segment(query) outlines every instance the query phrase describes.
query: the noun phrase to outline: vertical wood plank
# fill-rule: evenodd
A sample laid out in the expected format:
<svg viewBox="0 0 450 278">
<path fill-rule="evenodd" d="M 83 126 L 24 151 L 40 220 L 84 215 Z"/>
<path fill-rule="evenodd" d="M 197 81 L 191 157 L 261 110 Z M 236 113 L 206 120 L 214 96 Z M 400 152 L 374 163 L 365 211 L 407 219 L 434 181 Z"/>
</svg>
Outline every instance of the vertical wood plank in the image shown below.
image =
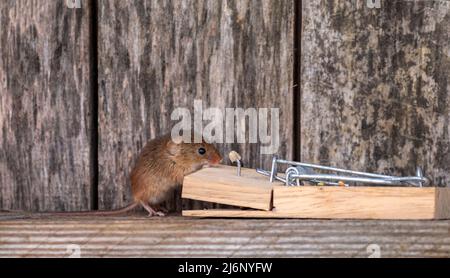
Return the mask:
<svg viewBox="0 0 450 278">
<path fill-rule="evenodd" d="M 91 118 L 90 103 L 90 57 L 89 30 L 90 10 L 88 1 L 82 1 L 82 9 L 68 9 L 65 0 L 49 1 L 1 0 L 0 5 L 0 190 L 0 208 L 6 209 L 47 210 L 74 210 L 89 209 L 91 201 L 90 196 L 91 183 L 90 136 Z"/>
<path fill-rule="evenodd" d="M 292 158 L 292 77 L 293 59 L 292 55 L 294 14 L 293 1 L 202 1 L 138 1 L 100 0 L 99 5 L 99 123 L 99 208 L 117 208 L 130 201 L 129 180 L 128 176 L 136 157 L 147 140 L 168 132 L 176 122 L 170 120 L 171 112 L 178 107 L 185 107 L 193 111 L 194 99 L 202 100 L 204 107 L 280 108 L 280 146 L 278 154 L 288 158 Z M 269 167 L 271 155 L 260 155 L 260 144 L 222 144 L 218 146 L 225 157 L 231 149 L 241 152 L 246 167 Z M 168 205 L 179 208 L 180 200 L 175 197 Z"/>
<path fill-rule="evenodd" d="M 449 126 L 450 62 L 450 1 L 382 1 L 381 9 L 369 9 L 364 1 L 303 1 L 302 58 L 301 152 L 303 161 L 317 162 L 356 169 L 406 175 L 414 174 L 416 166 L 423 166 L 427 176 L 431 177 L 434 185 L 448 185 L 450 176 Z"/>
</svg>

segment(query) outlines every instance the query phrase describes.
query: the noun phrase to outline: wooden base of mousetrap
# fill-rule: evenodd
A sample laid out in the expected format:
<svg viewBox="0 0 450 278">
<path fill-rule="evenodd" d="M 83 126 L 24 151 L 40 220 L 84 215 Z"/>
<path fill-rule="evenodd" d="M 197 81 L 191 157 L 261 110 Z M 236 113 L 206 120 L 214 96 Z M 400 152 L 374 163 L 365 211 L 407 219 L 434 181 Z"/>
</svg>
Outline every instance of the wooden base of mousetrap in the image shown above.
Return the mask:
<svg viewBox="0 0 450 278">
<path fill-rule="evenodd" d="M 267 218 L 310 218 L 333 219 L 450 219 L 450 188 L 425 187 L 421 188 L 416 187 L 358 186 L 348 187 L 326 186 L 311 186 L 287 187 L 278 182 L 270 183 L 268 178 L 259 174 L 253 169 L 242 169 L 241 177 L 236 175 L 236 167 L 224 166 L 204 169 L 184 178 L 182 197 L 184 198 L 248 208 L 241 210 L 223 210 L 219 209 L 201 210 L 183 210 L 183 216 L 198 217 Z"/>
</svg>

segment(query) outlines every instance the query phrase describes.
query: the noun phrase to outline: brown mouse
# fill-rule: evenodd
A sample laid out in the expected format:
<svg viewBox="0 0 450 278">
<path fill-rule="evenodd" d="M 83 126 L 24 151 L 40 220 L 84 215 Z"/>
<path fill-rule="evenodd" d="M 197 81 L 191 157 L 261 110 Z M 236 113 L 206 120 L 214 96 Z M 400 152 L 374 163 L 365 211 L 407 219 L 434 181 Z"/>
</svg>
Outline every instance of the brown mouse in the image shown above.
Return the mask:
<svg viewBox="0 0 450 278">
<path fill-rule="evenodd" d="M 163 213 L 154 208 L 166 200 L 170 193 L 177 185 L 181 185 L 185 176 L 197 171 L 205 167 L 218 164 L 223 159 L 214 146 L 203 141 L 202 143 L 192 143 L 174 142 L 169 134 L 149 141 L 144 148 L 138 158 L 136 164 L 131 173 L 131 188 L 135 204 L 140 204 L 148 211 L 150 216 L 155 215 L 163 215 Z M 175 141 L 182 141 L 178 137 Z"/>
<path fill-rule="evenodd" d="M 205 167 L 219 164 L 222 158 L 216 148 L 212 145 L 203 141 L 200 143 L 189 143 L 181 142 L 181 137 L 173 140 L 169 134 L 148 141 L 138 157 L 130 176 L 131 180 L 131 188 L 134 202 L 123 208 L 117 210 L 97 211 L 75 212 L 54 212 L 49 214 L 54 215 L 69 215 L 73 216 L 94 215 L 115 215 L 127 212 L 135 208 L 136 206 L 141 205 L 147 210 L 150 216 L 164 216 L 164 213 L 156 209 L 157 206 L 167 199 L 174 188 L 182 184 L 184 177 Z"/>
</svg>

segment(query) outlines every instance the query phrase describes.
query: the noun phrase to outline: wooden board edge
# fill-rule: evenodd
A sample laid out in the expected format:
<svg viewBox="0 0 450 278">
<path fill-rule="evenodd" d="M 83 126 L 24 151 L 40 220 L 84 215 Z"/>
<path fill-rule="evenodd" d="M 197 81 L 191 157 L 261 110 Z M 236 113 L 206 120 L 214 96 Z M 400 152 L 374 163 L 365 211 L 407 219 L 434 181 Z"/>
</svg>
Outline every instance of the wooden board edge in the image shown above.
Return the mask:
<svg viewBox="0 0 450 278">
<path fill-rule="evenodd" d="M 223 198 L 205 197 L 194 194 L 187 193 L 182 195 L 182 199 L 187 199 L 196 201 L 200 201 L 212 203 L 215 203 L 223 205 L 228 205 L 232 206 L 243 207 L 252 209 L 265 211 L 269 211 L 272 209 L 273 191 L 271 191 L 266 195 L 270 196 L 266 197 L 263 198 L 267 198 L 267 202 L 266 202 L 259 204 L 255 204 L 247 205 L 244 203 L 240 201 L 228 200 L 224 200 Z"/>
<path fill-rule="evenodd" d="M 206 210 L 182 210 L 182 216 L 187 217 L 194 217 L 215 218 L 277 218 L 273 211 L 257 210 L 249 210 L 215 209 L 208 209 Z"/>
<path fill-rule="evenodd" d="M 244 202 L 241 200 L 228 199 L 224 199 L 224 197 L 220 197 L 214 196 L 215 194 L 206 195 L 196 194 L 188 190 L 184 190 L 184 186 L 183 186 L 181 198 L 184 199 L 188 199 L 197 201 L 201 201 L 226 205 L 250 208 L 252 209 L 270 211 L 272 208 L 273 190 L 271 189 L 266 192 L 261 192 L 257 194 L 259 197 L 259 203 L 248 202 Z"/>
<path fill-rule="evenodd" d="M 432 220 L 432 218 L 422 218 L 400 217 L 401 218 L 366 217 L 366 218 L 342 215 L 327 217 L 323 215 L 306 215 L 299 213 L 279 212 L 273 211 L 251 210 L 237 210 L 215 209 L 209 209 L 205 210 L 182 210 L 182 217 L 207 218 L 265 218 L 300 219 L 337 220 L 393 220 L 391 221 L 399 220 Z"/>
</svg>

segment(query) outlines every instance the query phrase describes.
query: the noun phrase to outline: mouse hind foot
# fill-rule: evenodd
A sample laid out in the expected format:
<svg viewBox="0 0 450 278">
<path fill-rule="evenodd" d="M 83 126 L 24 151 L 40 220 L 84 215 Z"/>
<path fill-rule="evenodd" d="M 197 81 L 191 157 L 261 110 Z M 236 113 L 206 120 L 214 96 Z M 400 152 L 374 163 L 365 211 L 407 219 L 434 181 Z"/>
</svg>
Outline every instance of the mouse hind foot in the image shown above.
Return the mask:
<svg viewBox="0 0 450 278">
<path fill-rule="evenodd" d="M 149 214 L 148 213 L 148 217 L 159 216 L 159 217 L 163 217 L 166 215 L 163 212 L 159 211 L 157 211 L 150 206 L 146 203 L 142 201 L 140 201 L 140 203 Z"/>
</svg>

